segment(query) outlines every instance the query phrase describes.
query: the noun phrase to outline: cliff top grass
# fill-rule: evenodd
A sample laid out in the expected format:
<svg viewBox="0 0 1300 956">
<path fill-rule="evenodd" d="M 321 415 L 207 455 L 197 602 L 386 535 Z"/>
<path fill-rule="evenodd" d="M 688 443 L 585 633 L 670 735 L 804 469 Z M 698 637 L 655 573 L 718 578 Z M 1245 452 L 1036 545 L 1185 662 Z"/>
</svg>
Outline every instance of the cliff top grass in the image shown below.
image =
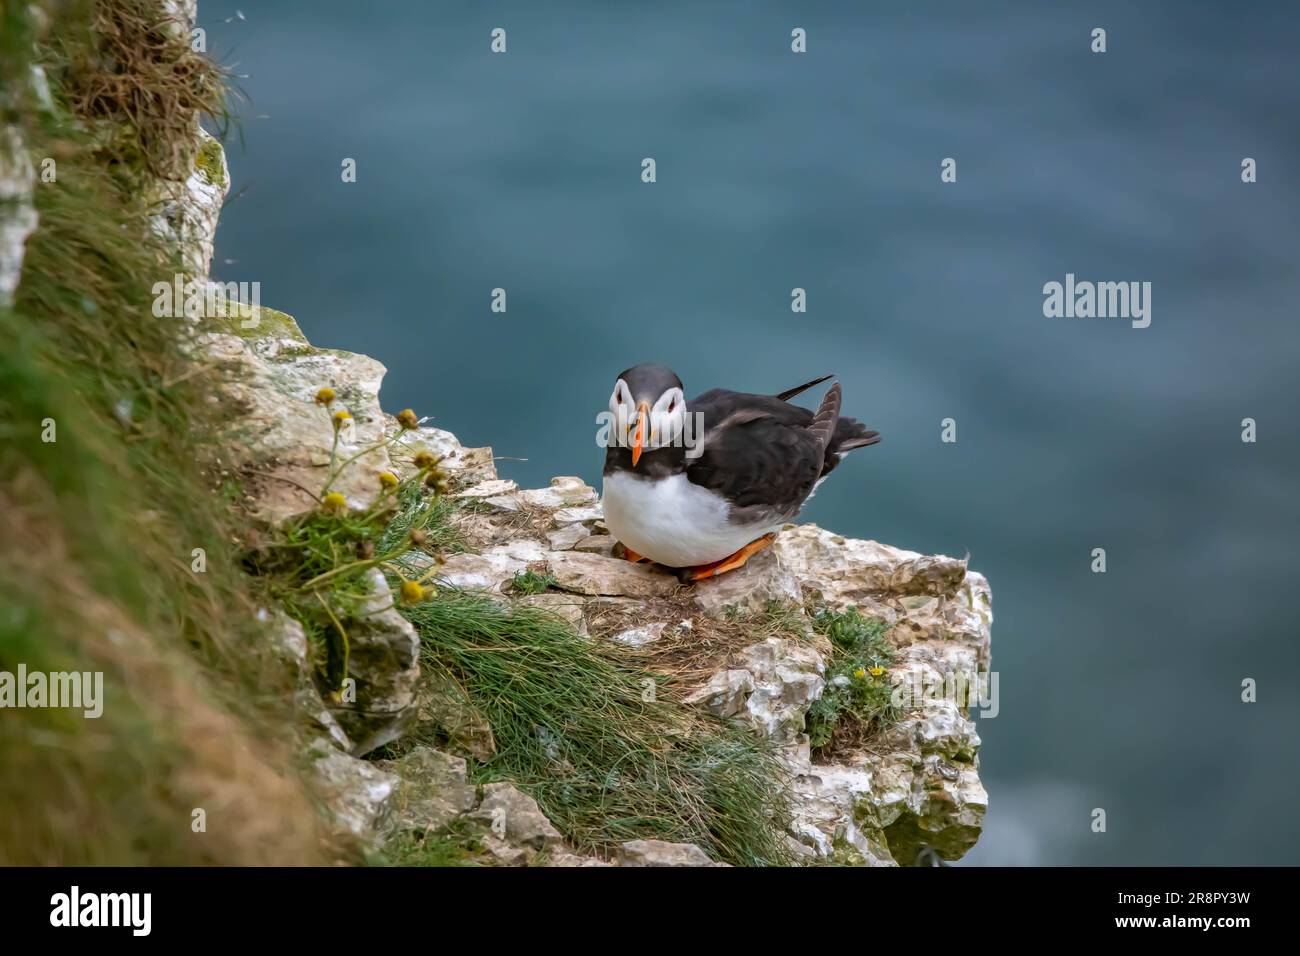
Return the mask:
<svg viewBox="0 0 1300 956">
<path fill-rule="evenodd" d="M 93 131 L 95 148 L 102 159 L 161 180 L 182 181 L 197 167 L 216 185 L 220 178 L 220 162 L 210 144 L 200 144 L 193 132 L 200 114 L 224 130 L 230 118 L 226 71 L 190 46 L 189 26 L 167 14 L 159 0 L 107 0 L 103 2 L 58 3 L 57 27 L 47 39 L 48 54 L 59 61 L 62 98 L 69 111 Z"/>
<path fill-rule="evenodd" d="M 196 463 L 211 422 L 210 384 L 187 363 L 185 323 L 152 317 L 150 288 L 181 269 L 174 251 L 155 235 L 140 185 L 143 173 L 175 178 L 202 112 L 224 117 L 221 70 L 190 51 L 186 31 L 169 32 L 167 16 L 156 0 L 0 4 L 0 55 L 7 91 L 3 120 L 16 126 L 32 157 L 56 157 L 57 179 L 35 185 L 39 227 L 30 238 L 14 307 L 0 312 L 0 671 L 103 671 L 106 697 L 102 718 L 51 708 L 7 711 L 1 721 L 0 864 L 91 864 L 302 863 L 324 859 L 308 797 L 274 728 L 287 691 L 253 645 L 255 609 L 233 552 L 230 505 Z M 55 99 L 52 114 L 20 92 L 34 64 L 44 69 Z M 196 810 L 203 810 L 205 832 L 196 832 Z"/>
<path fill-rule="evenodd" d="M 541 608 L 505 603 L 490 597 L 444 589 L 431 601 L 402 609 L 424 639 L 422 664 L 428 674 L 448 677 L 492 727 L 498 752 L 475 768 L 479 782 L 508 779 L 535 798 L 543 811 L 580 852 L 598 852 L 635 838 L 695 843 L 716 858 L 740 865 L 769 865 L 789 862 L 782 838 L 786 814 L 782 773 L 767 744 L 747 728 L 726 723 L 659 694 L 659 680 L 617 647 L 600 645 L 576 633 L 568 623 Z"/>
</svg>

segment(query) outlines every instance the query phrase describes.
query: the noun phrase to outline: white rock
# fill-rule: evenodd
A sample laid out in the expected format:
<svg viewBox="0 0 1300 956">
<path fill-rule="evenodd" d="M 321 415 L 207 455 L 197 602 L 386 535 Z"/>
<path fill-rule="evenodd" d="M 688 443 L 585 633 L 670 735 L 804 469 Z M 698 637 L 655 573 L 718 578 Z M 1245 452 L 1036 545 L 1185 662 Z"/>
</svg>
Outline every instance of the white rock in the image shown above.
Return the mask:
<svg viewBox="0 0 1300 956">
<path fill-rule="evenodd" d="M 468 781 L 466 760 L 421 745 L 398 760 L 379 762 L 378 767 L 397 776 L 400 780 L 390 802 L 391 825 L 396 829 L 422 832 L 439 829 L 473 808 L 477 800 L 476 788 Z"/>
<path fill-rule="evenodd" d="M 515 600 L 518 604 L 543 608 L 557 615 L 573 626 L 578 633 L 584 635 L 588 632 L 584 614 L 585 601 L 581 596 L 565 593 L 546 592 L 537 594 L 520 596 Z"/>
<path fill-rule="evenodd" d="M 624 596 L 648 598 L 672 595 L 680 586 L 676 578 L 660 569 L 600 555 L 573 551 L 550 553 L 547 560 L 560 588 L 584 594 Z"/>
<path fill-rule="evenodd" d="M 334 434 L 330 410 L 315 403 L 315 395 L 321 387 L 334 387 L 337 396 L 332 408 L 350 411 L 351 422 L 340 431 L 340 442 L 334 456 L 337 463 L 361 455 L 339 473 L 329 490 L 342 493 L 351 509 L 368 509 L 379 493 L 378 473 L 393 469 L 384 446 L 384 417 L 377 398 L 385 367 L 367 356 L 310 347 L 291 317 L 266 308 L 245 310 L 259 322 L 256 328 L 239 333 L 211 333 L 200 337 L 198 359 L 221 368 L 215 397 L 228 411 L 228 427 L 220 437 L 229 459 L 216 464 L 240 477 L 250 512 L 257 518 L 274 525 L 315 508 L 327 482 Z"/>
<path fill-rule="evenodd" d="M 533 855 L 525 848 L 511 844 L 490 833 L 480 838 L 481 850 L 494 867 L 526 867 Z"/>
<path fill-rule="evenodd" d="M 571 550 L 575 545 L 589 537 L 586 529 L 581 523 L 574 523 L 546 532 L 546 537 L 551 549 L 556 551 Z"/>
<path fill-rule="evenodd" d="M 437 583 L 465 589 L 499 592 L 519 574 L 527 570 L 530 564 L 543 560 L 549 554 L 541 543 L 532 539 L 518 539 L 486 549 L 480 554 L 467 553 L 455 554 L 447 557 L 434 578 Z"/>
<path fill-rule="evenodd" d="M 547 855 L 542 864 L 547 867 L 611 867 L 615 864 L 593 857 L 577 855 L 567 851 L 561 850 Z"/>
<path fill-rule="evenodd" d="M 588 505 L 598 500 L 598 493 L 579 478 L 565 476 L 553 478 L 548 488 L 524 490 L 516 493 L 514 497 L 522 504 L 531 508 L 542 508 L 555 509 Z"/>
<path fill-rule="evenodd" d="M 11 306 L 21 276 L 26 239 L 38 226 L 38 217 L 33 204 L 33 191 L 35 180 L 35 170 L 17 126 L 6 123 L 0 126 L 0 307 Z M 4 99 L 0 97 L 0 106 L 4 106 Z"/>
<path fill-rule="evenodd" d="M 468 487 L 497 478 L 491 447 L 464 447 L 453 433 L 426 425 L 404 433 L 394 417 L 386 415 L 386 432 L 391 438 L 402 432 L 400 441 L 395 443 L 390 452 L 393 461 L 406 474 L 414 470 L 413 457 L 420 452 L 427 452 L 441 458 L 439 467 L 461 485 Z"/>
<path fill-rule="evenodd" d="M 563 842 L 562 836 L 540 810 L 535 800 L 508 783 L 498 782 L 484 785 L 482 803 L 470 816 L 486 826 L 493 835 L 511 845 L 536 850 L 559 849 Z"/>
<path fill-rule="evenodd" d="M 615 541 L 613 537 L 607 534 L 588 535 L 586 527 L 580 523 L 567 526 L 582 531 L 583 536 L 571 549 L 576 551 L 611 556 Z"/>
<path fill-rule="evenodd" d="M 448 747 L 467 754 L 480 761 L 488 761 L 496 752 L 495 739 L 490 725 L 469 699 L 458 683 L 448 675 L 435 669 L 426 674 L 417 691 L 417 736 L 426 739 L 436 734 L 449 741 Z"/>
<path fill-rule="evenodd" d="M 557 510 L 553 515 L 553 520 L 557 527 L 577 522 L 594 522 L 604 517 L 600 504 L 567 507 Z"/>
<path fill-rule="evenodd" d="M 517 483 L 508 479 L 492 479 L 483 481 L 457 493 L 451 496 L 458 499 L 484 499 L 507 495 L 517 489 Z"/>
<path fill-rule="evenodd" d="M 381 769 L 372 763 L 358 759 L 334 749 L 323 742 L 317 742 L 309 753 L 310 764 L 325 803 L 336 825 L 341 829 L 357 837 L 369 838 L 383 821 L 392 794 L 399 781 L 396 776 Z"/>
<path fill-rule="evenodd" d="M 181 254 L 187 274 L 197 277 L 208 276 L 218 219 L 230 184 L 230 175 L 222 145 L 196 123 L 194 142 L 187 147 L 193 154 L 188 174 L 182 181 L 155 180 L 150 188 L 152 206 L 160 210 L 153 220 L 153 228 L 159 234 L 172 241 Z"/>
<path fill-rule="evenodd" d="M 803 733 L 807 710 L 821 694 L 825 686 L 823 677 L 825 665 L 820 655 L 811 648 L 798 646 L 791 641 L 773 637 L 745 649 L 739 656 L 739 664 L 753 676 L 753 690 L 746 702 L 746 712 L 751 724 L 762 734 L 779 742 L 789 742 Z"/>
<path fill-rule="evenodd" d="M 352 751 L 353 743 L 322 699 L 316 687 L 312 672 L 307 639 L 301 624 L 282 613 L 271 614 L 259 609 L 257 619 L 273 625 L 268 630 L 268 644 L 291 675 L 294 683 L 294 702 L 297 713 L 304 717 L 314 729 L 324 732 L 334 745 L 344 751 Z"/>
<path fill-rule="evenodd" d="M 778 555 L 769 547 L 752 558 L 741 568 L 716 577 L 704 579 L 693 584 L 693 600 L 710 617 L 721 618 L 735 610 L 743 614 L 760 612 L 771 602 L 801 604 L 802 597 L 799 580 L 788 565 L 778 559 Z"/>
<path fill-rule="evenodd" d="M 627 867 L 720 867 L 728 865 L 713 860 L 702 850 L 694 844 L 671 843 L 657 840 L 636 840 L 623 843 L 618 852 L 619 865 Z"/>
<path fill-rule="evenodd" d="M 744 709 L 748 695 L 754 691 L 754 682 L 752 674 L 746 669 L 729 669 L 714 673 L 704 684 L 683 699 L 686 704 L 700 706 L 719 717 L 730 717 L 739 713 Z"/>
<path fill-rule="evenodd" d="M 354 743 L 353 753 L 358 757 L 398 738 L 416 718 L 416 688 L 420 675 L 419 659 L 420 639 L 414 628 L 393 606 L 393 597 L 383 573 L 377 568 L 370 568 L 364 577 L 371 592 L 359 613 L 346 623 L 349 642 L 348 673 L 356 682 L 355 702 L 336 705 L 333 712 Z"/>
<path fill-rule="evenodd" d="M 659 640 L 662 636 L 666 624 L 662 622 L 657 622 L 626 630 L 612 636 L 611 640 L 622 645 L 639 648 Z"/>
<path fill-rule="evenodd" d="M 838 609 L 854 606 L 859 599 L 888 593 L 898 595 L 954 593 L 966 579 L 966 562 L 943 556 L 927 556 L 874 542 L 844 538 L 810 524 L 784 529 L 779 533 L 772 547 L 778 560 L 821 600 Z"/>
</svg>

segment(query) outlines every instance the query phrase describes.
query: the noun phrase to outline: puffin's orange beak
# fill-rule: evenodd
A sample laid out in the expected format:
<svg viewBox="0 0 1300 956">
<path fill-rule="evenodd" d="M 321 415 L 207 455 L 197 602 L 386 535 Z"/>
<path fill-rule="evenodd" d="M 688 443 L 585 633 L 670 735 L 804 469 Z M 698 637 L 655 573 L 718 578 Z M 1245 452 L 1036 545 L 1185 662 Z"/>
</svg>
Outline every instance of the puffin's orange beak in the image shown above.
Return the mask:
<svg viewBox="0 0 1300 956">
<path fill-rule="evenodd" d="M 636 466 L 642 453 L 646 437 L 649 404 L 643 400 L 638 406 L 638 412 L 637 423 L 632 446 L 632 465 Z"/>
</svg>

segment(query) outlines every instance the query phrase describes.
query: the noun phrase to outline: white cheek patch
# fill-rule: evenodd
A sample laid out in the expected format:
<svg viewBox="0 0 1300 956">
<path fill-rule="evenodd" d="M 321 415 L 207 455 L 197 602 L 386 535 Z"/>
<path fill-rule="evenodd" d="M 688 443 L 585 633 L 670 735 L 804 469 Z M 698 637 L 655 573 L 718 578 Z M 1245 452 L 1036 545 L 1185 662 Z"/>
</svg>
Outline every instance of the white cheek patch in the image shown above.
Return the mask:
<svg viewBox="0 0 1300 956">
<path fill-rule="evenodd" d="M 632 430 L 635 426 L 636 416 L 632 404 L 632 398 L 630 390 L 624 381 L 619 379 L 609 399 L 609 410 L 614 419 L 612 433 L 619 445 L 625 446 L 631 443 Z"/>
<path fill-rule="evenodd" d="M 609 410 L 617 416 L 619 413 L 620 408 L 627 408 L 631 407 L 631 396 L 630 391 L 624 381 L 620 378 L 617 382 L 609 400 Z"/>
<path fill-rule="evenodd" d="M 667 447 L 676 443 L 681 435 L 683 426 L 683 415 L 681 405 L 674 412 L 658 411 L 651 414 L 652 431 L 655 447 Z"/>
<path fill-rule="evenodd" d="M 652 428 L 653 444 L 657 447 L 668 447 L 677 443 L 682 433 L 685 408 L 684 393 L 678 388 L 671 388 L 660 397 L 649 415 Z"/>
</svg>

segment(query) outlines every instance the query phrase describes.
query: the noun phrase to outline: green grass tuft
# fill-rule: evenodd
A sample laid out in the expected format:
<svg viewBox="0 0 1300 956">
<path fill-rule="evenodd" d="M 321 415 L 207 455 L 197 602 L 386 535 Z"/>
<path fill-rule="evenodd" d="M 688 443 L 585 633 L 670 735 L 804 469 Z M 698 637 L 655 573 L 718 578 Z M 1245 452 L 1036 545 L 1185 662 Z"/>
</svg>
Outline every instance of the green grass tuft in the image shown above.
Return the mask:
<svg viewBox="0 0 1300 956">
<path fill-rule="evenodd" d="M 807 728 L 812 748 L 826 751 L 843 738 L 859 740 L 897 718 L 891 699 L 892 687 L 887 673 L 873 674 L 871 670 L 887 668 L 893 659 L 893 649 L 886 637 L 888 625 L 881 620 L 863 617 L 855 608 L 841 613 L 824 610 L 813 616 L 813 628 L 831 641 L 832 654 L 827 666 L 825 691 L 808 711 Z"/>
<path fill-rule="evenodd" d="M 444 590 L 435 600 L 402 610 L 422 634 L 426 669 L 452 677 L 492 727 L 499 752 L 476 770 L 480 782 L 507 778 L 531 795 L 580 852 L 592 852 L 640 837 L 697 844 L 716 857 L 743 866 L 787 863 L 782 832 L 787 818 L 782 773 L 767 744 L 747 730 L 661 698 L 655 678 L 634 665 L 616 649 L 601 647 L 575 633 L 563 620 L 537 607 L 511 606 L 487 597 Z"/>
<path fill-rule="evenodd" d="M 458 545 L 459 539 L 451 520 L 452 508 L 443 497 L 421 487 L 423 473 L 417 473 L 401 482 L 392 495 L 384 495 L 368 512 L 317 510 L 305 514 L 276 529 L 270 541 L 245 557 L 245 568 L 256 577 L 257 587 L 303 626 L 312 651 L 317 675 L 326 692 L 339 689 L 348 674 L 349 653 L 347 628 L 372 596 L 367 579 L 369 570 L 377 567 L 397 574 L 397 582 L 428 576 L 407 567 L 413 548 L 413 535 L 421 537 L 423 548 Z"/>
<path fill-rule="evenodd" d="M 443 828 L 425 833 L 407 831 L 394 835 L 385 845 L 376 862 L 385 865 L 407 867 L 443 867 L 480 866 L 479 858 L 481 849 L 478 826 L 465 817 L 458 817 Z"/>
<path fill-rule="evenodd" d="M 380 553 L 388 553 L 396 550 L 402 542 L 408 539 L 412 531 L 423 531 L 426 539 L 425 550 L 438 554 L 452 554 L 465 551 L 467 546 L 463 535 L 454 521 L 458 506 L 454 500 L 443 495 L 431 495 L 416 482 L 403 482 L 396 498 L 396 508 L 376 546 Z"/>
<path fill-rule="evenodd" d="M 512 590 L 519 594 L 530 595 L 542 593 L 559 583 L 553 574 L 540 574 L 532 570 L 528 570 L 515 575 L 511 585 Z"/>
</svg>

